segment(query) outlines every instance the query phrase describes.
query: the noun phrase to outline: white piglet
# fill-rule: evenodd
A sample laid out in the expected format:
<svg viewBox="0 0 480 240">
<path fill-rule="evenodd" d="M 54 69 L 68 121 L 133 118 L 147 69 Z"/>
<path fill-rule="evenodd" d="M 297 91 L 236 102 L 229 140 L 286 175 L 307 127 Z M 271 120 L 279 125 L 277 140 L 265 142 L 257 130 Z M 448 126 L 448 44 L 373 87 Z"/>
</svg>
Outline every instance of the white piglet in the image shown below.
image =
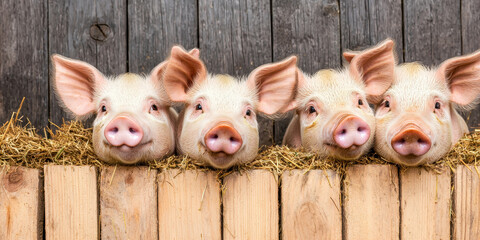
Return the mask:
<svg viewBox="0 0 480 240">
<path fill-rule="evenodd" d="M 251 73 L 246 80 L 226 75 L 216 75 L 208 74 L 204 63 L 197 57 L 190 55 L 180 47 L 173 47 L 164 74 L 164 85 L 172 101 L 185 103 L 185 108 L 180 114 L 177 129 L 177 151 L 181 154 L 186 154 L 206 165 L 218 168 L 227 168 L 233 165 L 250 161 L 254 159 L 257 153 L 259 145 L 259 132 L 256 117 L 257 112 L 272 115 L 288 111 L 291 107 L 297 82 L 296 57 L 291 57 L 281 62 L 260 66 Z"/>
<path fill-rule="evenodd" d="M 170 101 L 163 86 L 162 77 L 166 61 L 155 67 L 148 76 L 127 73 L 114 77 L 106 77 L 93 66 L 84 62 L 63 57 L 59 55 L 52 55 L 53 69 L 53 85 L 56 93 L 65 109 L 78 118 L 86 118 L 92 114 L 96 114 L 93 126 L 93 146 L 95 152 L 101 160 L 110 163 L 132 164 L 164 157 L 173 153 L 175 148 L 174 130 L 177 114 L 170 106 Z M 198 55 L 198 50 L 194 49 L 191 54 Z"/>
</svg>

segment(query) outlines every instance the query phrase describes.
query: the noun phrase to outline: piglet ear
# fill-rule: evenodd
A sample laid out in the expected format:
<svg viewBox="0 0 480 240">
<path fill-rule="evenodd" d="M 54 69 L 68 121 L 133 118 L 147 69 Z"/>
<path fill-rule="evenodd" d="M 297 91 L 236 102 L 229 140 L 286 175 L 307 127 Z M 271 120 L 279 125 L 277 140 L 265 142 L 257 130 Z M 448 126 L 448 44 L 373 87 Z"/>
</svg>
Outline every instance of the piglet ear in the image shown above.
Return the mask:
<svg viewBox="0 0 480 240">
<path fill-rule="evenodd" d="M 470 55 L 452 58 L 447 60 L 441 64 L 436 73 L 437 78 L 448 83 L 451 93 L 451 101 L 461 105 L 468 105 L 474 101 L 480 93 L 480 50 Z"/>
<path fill-rule="evenodd" d="M 365 89 L 368 96 L 368 102 L 377 103 L 381 95 L 390 87 L 394 80 L 395 56 L 393 49 L 394 49 L 394 43 L 392 39 L 387 39 L 378 45 L 369 49 L 356 53 L 344 53 L 345 59 L 350 62 L 349 70 L 352 76 L 358 80 L 360 80 L 365 83 L 366 87 Z"/>
<path fill-rule="evenodd" d="M 106 82 L 105 77 L 96 68 L 89 64 L 78 60 L 69 59 L 59 55 L 52 55 L 53 78 L 52 79 L 55 92 L 63 103 L 65 107 L 78 117 L 86 116 L 95 111 L 94 94 L 96 90 L 103 86 Z"/>
<path fill-rule="evenodd" d="M 172 101 L 183 102 L 186 100 L 188 90 L 192 87 L 195 82 L 199 82 L 205 80 L 207 75 L 207 71 L 205 66 L 199 58 L 199 53 L 198 49 L 191 50 L 190 53 L 187 52 L 179 46 L 174 46 L 171 51 L 171 55 L 168 60 L 164 73 L 163 80 L 166 91 Z"/>
<path fill-rule="evenodd" d="M 263 65 L 255 69 L 249 76 L 247 80 L 247 85 L 251 88 L 257 90 L 259 101 L 258 109 L 259 111 L 269 115 L 274 114 L 279 112 L 284 113 L 296 107 L 295 101 L 295 97 L 299 79 L 299 72 L 296 66 L 297 57 L 293 56 L 277 63 Z"/>
</svg>

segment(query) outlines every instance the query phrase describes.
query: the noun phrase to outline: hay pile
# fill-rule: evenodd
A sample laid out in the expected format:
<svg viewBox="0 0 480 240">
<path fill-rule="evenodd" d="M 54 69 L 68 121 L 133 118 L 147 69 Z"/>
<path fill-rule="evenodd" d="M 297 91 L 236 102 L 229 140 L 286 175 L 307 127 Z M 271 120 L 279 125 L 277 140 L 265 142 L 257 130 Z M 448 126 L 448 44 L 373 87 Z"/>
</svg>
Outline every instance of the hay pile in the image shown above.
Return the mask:
<svg viewBox="0 0 480 240">
<path fill-rule="evenodd" d="M 42 168 L 46 164 L 77 165 L 93 165 L 98 166 L 109 165 L 98 160 L 94 153 L 91 141 L 92 137 L 92 128 L 86 128 L 78 121 L 65 122 L 60 126 L 53 124 L 53 129 L 47 128 L 41 131 L 42 135 L 18 114 L 14 113 L 9 121 L 0 128 L 1 140 L 0 166 L 24 166 L 32 168 Z M 265 169 L 281 175 L 285 170 L 300 169 L 308 170 L 315 169 L 331 169 L 342 173 L 349 164 L 390 164 L 373 152 L 370 153 L 358 160 L 348 162 L 331 159 L 320 158 L 314 154 L 304 149 L 294 150 L 284 146 L 261 147 L 258 157 L 252 162 L 226 171 L 220 171 L 223 176 L 227 175 L 233 171 L 241 171 L 251 169 Z M 436 163 L 424 166 L 425 168 L 440 171 L 446 167 L 454 170 L 458 164 L 480 164 L 480 132 L 477 131 L 464 137 L 445 158 Z M 150 168 L 159 169 L 169 169 L 173 168 L 188 169 L 210 169 L 200 165 L 187 156 L 172 156 L 165 159 L 152 161 L 149 165 Z"/>
</svg>

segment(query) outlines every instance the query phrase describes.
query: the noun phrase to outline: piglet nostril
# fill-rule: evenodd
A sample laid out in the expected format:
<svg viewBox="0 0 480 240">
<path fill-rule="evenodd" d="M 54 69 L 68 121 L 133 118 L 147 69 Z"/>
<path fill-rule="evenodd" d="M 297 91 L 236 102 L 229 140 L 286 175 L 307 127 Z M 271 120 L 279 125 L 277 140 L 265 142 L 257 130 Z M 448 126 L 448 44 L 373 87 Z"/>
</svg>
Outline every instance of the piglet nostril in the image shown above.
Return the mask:
<svg viewBox="0 0 480 240">
<path fill-rule="evenodd" d="M 118 132 L 118 128 L 116 127 L 115 126 L 112 130 L 112 132 L 117 133 Z"/>
<path fill-rule="evenodd" d="M 346 129 L 342 129 L 341 134 L 346 134 L 347 132 L 347 130 Z"/>
<path fill-rule="evenodd" d="M 136 130 L 132 128 L 129 128 L 129 132 L 133 134 L 136 133 Z"/>
</svg>

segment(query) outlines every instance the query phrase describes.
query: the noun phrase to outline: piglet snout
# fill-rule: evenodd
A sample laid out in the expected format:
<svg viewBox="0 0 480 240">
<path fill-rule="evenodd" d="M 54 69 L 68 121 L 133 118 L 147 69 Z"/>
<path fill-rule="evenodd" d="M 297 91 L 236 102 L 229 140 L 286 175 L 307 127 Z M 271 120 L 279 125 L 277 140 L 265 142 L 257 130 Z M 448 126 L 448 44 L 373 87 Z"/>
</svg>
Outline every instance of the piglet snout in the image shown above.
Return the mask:
<svg viewBox="0 0 480 240">
<path fill-rule="evenodd" d="M 360 118 L 355 116 L 348 116 L 343 118 L 334 130 L 333 137 L 334 140 L 337 145 L 342 148 L 349 148 L 354 145 L 356 146 L 360 146 L 366 143 L 370 136 L 370 128 L 367 123 Z"/>
<path fill-rule="evenodd" d="M 403 156 L 412 155 L 419 156 L 423 155 L 428 152 L 431 146 L 431 141 L 429 137 L 418 127 L 414 125 L 408 125 L 398 132 L 391 140 L 391 144 L 394 150 L 399 154 Z"/>
<path fill-rule="evenodd" d="M 242 145 L 242 139 L 240 135 L 237 130 L 233 127 L 231 123 L 227 122 L 221 122 L 215 126 L 207 132 L 204 138 L 205 143 L 208 150 L 215 153 L 222 152 L 231 155 L 235 153 L 239 150 Z"/>
<path fill-rule="evenodd" d="M 104 131 L 105 137 L 109 144 L 115 146 L 119 146 L 126 145 L 130 147 L 134 147 L 138 145 L 141 141 L 144 135 L 143 130 L 136 121 L 126 116 L 118 116 L 111 121 L 106 127 Z"/>
</svg>

